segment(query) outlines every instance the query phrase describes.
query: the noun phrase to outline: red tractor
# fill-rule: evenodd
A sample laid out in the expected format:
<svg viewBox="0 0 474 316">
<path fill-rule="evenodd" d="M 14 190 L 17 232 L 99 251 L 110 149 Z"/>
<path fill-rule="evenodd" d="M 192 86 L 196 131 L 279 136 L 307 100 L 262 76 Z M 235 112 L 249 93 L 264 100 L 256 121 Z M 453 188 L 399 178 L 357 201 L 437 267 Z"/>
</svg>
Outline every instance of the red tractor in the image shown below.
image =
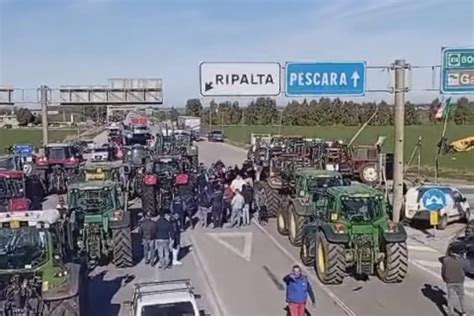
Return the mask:
<svg viewBox="0 0 474 316">
<path fill-rule="evenodd" d="M 50 193 L 64 194 L 67 190 L 67 182 L 73 178 L 79 176 L 79 166 L 82 160 L 80 153 L 77 147 L 76 147 L 71 144 L 55 143 L 51 144 L 47 144 L 44 148 L 44 156 L 40 157 L 36 161 L 36 169 L 43 171 L 43 176 L 47 185 L 48 191 Z"/>
<path fill-rule="evenodd" d="M 26 181 L 23 172 L 15 170 L 0 169 L 0 212 L 22 211 L 31 209 L 31 200 L 26 197 Z"/>
</svg>

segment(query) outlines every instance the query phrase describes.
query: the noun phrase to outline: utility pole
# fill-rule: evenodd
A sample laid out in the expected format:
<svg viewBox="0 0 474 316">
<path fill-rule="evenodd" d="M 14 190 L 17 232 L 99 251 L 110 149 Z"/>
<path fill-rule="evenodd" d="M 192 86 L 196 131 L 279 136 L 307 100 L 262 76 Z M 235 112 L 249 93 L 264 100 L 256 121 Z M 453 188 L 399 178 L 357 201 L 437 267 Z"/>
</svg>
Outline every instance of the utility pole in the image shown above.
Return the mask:
<svg viewBox="0 0 474 316">
<path fill-rule="evenodd" d="M 221 115 L 221 129 L 223 133 L 224 130 L 224 113 L 222 110 Z"/>
<path fill-rule="evenodd" d="M 393 222 L 397 223 L 399 222 L 401 210 L 403 202 L 404 151 L 404 129 L 405 95 L 406 91 L 405 82 L 405 72 L 408 66 L 404 60 L 396 60 L 393 66 L 395 73 L 395 87 L 394 91 L 395 97 L 394 111 L 395 127 L 394 154 L 393 187 Z"/>
<path fill-rule="evenodd" d="M 48 108 L 47 110 L 48 104 L 48 88 L 46 85 L 42 85 L 41 87 L 40 85 L 40 100 L 42 108 L 42 118 L 41 116 L 42 121 L 42 125 L 43 143 L 44 147 L 49 142 L 48 137 Z"/>
</svg>

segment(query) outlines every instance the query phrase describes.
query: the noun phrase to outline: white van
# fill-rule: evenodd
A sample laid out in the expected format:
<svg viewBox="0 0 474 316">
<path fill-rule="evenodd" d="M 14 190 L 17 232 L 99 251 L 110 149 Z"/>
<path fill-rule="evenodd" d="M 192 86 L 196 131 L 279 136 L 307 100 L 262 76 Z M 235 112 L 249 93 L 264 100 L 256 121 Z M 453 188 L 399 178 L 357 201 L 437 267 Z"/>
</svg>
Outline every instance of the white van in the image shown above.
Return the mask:
<svg viewBox="0 0 474 316">
<path fill-rule="evenodd" d="M 440 216 L 437 228 L 442 230 L 446 228 L 447 224 L 463 219 L 467 221 L 470 219 L 471 215 L 469 204 L 466 199 L 457 188 L 447 185 L 441 185 L 432 184 L 428 185 L 425 185 L 409 188 L 405 196 L 404 215 L 404 219 L 408 221 L 430 221 L 430 211 L 424 207 L 421 198 L 426 191 L 430 189 L 437 189 L 445 193 L 446 197 L 447 205 L 445 208 L 439 210 L 439 214 Z"/>
</svg>

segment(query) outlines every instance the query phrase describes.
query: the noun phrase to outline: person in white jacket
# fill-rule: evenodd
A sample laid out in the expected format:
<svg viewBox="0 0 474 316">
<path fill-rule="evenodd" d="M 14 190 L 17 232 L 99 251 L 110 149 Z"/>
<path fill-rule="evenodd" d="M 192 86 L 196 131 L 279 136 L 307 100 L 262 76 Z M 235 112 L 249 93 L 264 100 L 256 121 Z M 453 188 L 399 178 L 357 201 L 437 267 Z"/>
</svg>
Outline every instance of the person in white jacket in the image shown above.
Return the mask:
<svg viewBox="0 0 474 316">
<path fill-rule="evenodd" d="M 245 202 L 240 190 L 237 189 L 233 198 L 231 202 L 231 210 L 232 208 L 231 215 L 231 224 L 230 222 L 231 227 L 236 227 L 234 226 L 241 227 L 242 210 Z"/>
<path fill-rule="evenodd" d="M 232 181 L 230 186 L 231 190 L 235 193 L 237 190 L 241 192 L 242 192 L 243 185 L 247 184 L 240 174 L 237 174 L 236 178 Z"/>
</svg>

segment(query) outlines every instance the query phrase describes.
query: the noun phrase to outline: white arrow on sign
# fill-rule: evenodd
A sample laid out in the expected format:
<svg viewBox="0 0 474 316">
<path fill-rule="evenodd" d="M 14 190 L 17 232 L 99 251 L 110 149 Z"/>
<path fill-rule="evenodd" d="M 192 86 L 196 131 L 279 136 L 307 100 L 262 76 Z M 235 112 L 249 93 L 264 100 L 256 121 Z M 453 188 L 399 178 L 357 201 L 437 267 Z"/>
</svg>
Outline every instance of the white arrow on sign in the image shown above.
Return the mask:
<svg viewBox="0 0 474 316">
<path fill-rule="evenodd" d="M 353 86 L 356 87 L 357 87 L 357 82 L 360 78 L 360 77 L 357 71 L 356 71 L 352 74 L 351 78 L 353 81 Z"/>
</svg>

